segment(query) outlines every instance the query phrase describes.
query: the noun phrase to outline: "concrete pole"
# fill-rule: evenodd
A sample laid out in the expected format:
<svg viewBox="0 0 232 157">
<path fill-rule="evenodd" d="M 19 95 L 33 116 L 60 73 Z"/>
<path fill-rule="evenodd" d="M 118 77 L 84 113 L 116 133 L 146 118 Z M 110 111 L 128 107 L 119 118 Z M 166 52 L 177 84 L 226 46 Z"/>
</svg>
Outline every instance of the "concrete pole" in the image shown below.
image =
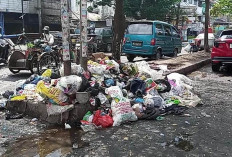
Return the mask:
<svg viewBox="0 0 232 157">
<path fill-rule="evenodd" d="M 80 23 L 81 39 L 81 53 L 80 62 L 83 69 L 84 67 L 84 70 L 87 70 L 87 54 L 88 50 L 87 35 L 87 0 L 81 0 L 80 7 Z"/>
<path fill-rule="evenodd" d="M 71 74 L 71 68 L 70 53 L 69 44 L 70 34 L 69 17 L 68 3 L 67 0 L 61 0 L 61 15 L 62 31 L 62 37 L 63 53 L 64 69 L 64 75 L 67 76 Z"/>
</svg>

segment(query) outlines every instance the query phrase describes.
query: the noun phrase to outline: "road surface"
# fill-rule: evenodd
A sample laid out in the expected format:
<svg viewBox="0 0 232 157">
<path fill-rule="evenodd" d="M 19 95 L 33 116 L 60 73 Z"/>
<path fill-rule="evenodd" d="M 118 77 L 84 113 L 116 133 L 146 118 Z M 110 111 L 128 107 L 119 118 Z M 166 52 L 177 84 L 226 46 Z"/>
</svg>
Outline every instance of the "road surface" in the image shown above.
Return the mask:
<svg viewBox="0 0 232 157">
<path fill-rule="evenodd" d="M 0 146 L 0 156 L 46 156 L 83 156 L 136 156 L 140 157 L 145 156 L 174 156 L 178 157 L 185 156 L 202 156 L 211 157 L 232 156 L 232 120 L 232 93 L 231 74 L 225 72 L 217 73 L 212 72 L 210 66 L 206 66 L 201 69 L 190 74 L 189 77 L 193 79 L 195 92 L 201 97 L 204 105 L 194 108 L 190 108 L 186 113 L 190 116 L 174 116 L 170 115 L 166 116 L 164 120 L 160 121 L 139 121 L 122 125 L 122 126 L 99 130 L 93 132 L 83 133 L 79 128 L 68 131 L 58 127 L 46 128 L 44 124 L 39 123 L 36 125 L 30 123 L 31 118 L 26 118 L 18 120 L 14 120 L 8 121 L 4 120 L 4 115 L 0 118 L 1 126 Z M 0 68 L 1 78 L 1 92 L 14 86 L 16 80 L 26 78 L 31 75 L 28 73 L 22 73 L 18 75 L 11 75 L 9 71 L 5 68 Z M 26 136 L 19 138 L 22 135 Z M 73 149 L 73 142 L 75 144 Z M 1 115 L 5 114 L 1 112 Z"/>
</svg>

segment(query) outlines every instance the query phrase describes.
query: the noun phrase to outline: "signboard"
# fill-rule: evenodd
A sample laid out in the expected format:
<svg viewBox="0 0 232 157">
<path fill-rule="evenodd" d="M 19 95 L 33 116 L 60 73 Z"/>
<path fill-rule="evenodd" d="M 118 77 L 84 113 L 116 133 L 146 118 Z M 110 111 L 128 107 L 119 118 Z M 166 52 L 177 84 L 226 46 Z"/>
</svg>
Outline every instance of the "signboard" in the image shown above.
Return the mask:
<svg viewBox="0 0 232 157">
<path fill-rule="evenodd" d="M 108 27 L 112 27 L 112 19 L 106 19 L 106 26 Z"/>
</svg>

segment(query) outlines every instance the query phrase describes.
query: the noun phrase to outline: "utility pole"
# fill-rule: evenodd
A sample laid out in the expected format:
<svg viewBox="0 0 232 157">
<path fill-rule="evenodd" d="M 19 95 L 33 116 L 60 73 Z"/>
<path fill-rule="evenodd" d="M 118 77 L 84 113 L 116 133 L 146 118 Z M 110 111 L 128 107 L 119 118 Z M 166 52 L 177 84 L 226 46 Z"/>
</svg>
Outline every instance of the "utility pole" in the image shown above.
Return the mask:
<svg viewBox="0 0 232 157">
<path fill-rule="evenodd" d="M 81 0 L 80 3 L 80 26 L 81 42 L 81 47 L 80 62 L 83 69 L 84 67 L 84 70 L 87 70 L 87 53 L 88 49 L 87 36 L 87 0 Z"/>
<path fill-rule="evenodd" d="M 71 68 L 70 53 L 69 44 L 70 34 L 69 17 L 69 8 L 67 0 L 61 0 L 61 15 L 62 31 L 62 35 L 63 53 L 64 69 L 64 75 L 67 76 L 71 74 Z"/>
<path fill-rule="evenodd" d="M 210 52 L 208 41 L 208 33 L 209 19 L 209 4 L 210 4 L 209 0 L 205 0 L 205 6 L 206 4 L 205 11 L 205 25 L 204 40 L 204 48 L 205 52 Z"/>
</svg>

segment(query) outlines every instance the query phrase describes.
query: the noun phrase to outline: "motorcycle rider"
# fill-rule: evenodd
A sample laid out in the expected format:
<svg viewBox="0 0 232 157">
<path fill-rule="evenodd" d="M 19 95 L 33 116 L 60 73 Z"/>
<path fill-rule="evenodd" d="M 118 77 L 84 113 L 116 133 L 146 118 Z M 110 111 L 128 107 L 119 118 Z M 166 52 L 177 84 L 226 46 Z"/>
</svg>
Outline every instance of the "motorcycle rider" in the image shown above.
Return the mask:
<svg viewBox="0 0 232 157">
<path fill-rule="evenodd" d="M 45 47 L 45 51 L 48 52 L 52 51 L 51 50 L 51 47 L 54 43 L 54 36 L 49 32 L 50 30 L 49 26 L 45 26 L 43 29 L 44 33 L 42 33 L 41 39 L 44 40 L 45 45 L 42 45 Z"/>
</svg>

